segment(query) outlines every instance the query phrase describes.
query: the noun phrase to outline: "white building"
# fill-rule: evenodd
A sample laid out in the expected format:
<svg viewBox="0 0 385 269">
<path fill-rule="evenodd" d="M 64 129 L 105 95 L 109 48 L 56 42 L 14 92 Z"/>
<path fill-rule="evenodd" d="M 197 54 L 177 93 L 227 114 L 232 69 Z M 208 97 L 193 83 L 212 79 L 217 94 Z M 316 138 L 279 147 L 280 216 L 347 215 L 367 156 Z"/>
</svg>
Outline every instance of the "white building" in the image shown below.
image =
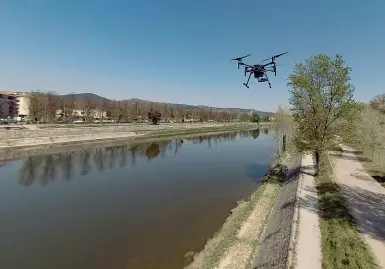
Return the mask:
<svg viewBox="0 0 385 269">
<path fill-rule="evenodd" d="M 18 116 L 23 117 L 28 117 L 29 115 L 29 97 L 24 94 L 20 94 L 17 96 L 18 102 Z"/>
<path fill-rule="evenodd" d="M 88 114 L 88 117 L 96 119 L 105 118 L 106 118 L 107 114 L 107 112 L 105 111 L 101 111 L 97 109 L 91 109 Z M 73 109 L 72 112 L 73 119 L 84 118 L 87 116 L 84 110 L 78 109 Z M 56 110 L 56 118 L 62 118 L 64 115 L 64 111 L 61 110 L 61 109 L 57 109 L 59 110 Z M 68 118 L 69 115 L 69 111 L 68 109 L 65 113 Z"/>
</svg>

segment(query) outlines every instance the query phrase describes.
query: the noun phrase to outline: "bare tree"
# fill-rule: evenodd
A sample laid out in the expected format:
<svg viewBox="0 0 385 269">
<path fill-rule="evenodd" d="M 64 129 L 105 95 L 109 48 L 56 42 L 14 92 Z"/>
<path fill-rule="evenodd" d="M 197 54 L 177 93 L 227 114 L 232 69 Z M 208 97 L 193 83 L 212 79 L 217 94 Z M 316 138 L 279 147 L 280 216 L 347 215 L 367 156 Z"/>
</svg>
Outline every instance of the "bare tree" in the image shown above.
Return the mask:
<svg viewBox="0 0 385 269">
<path fill-rule="evenodd" d="M 47 98 L 45 98 L 47 102 L 46 112 L 46 116 L 49 122 L 51 122 L 55 120 L 56 118 L 56 112 L 59 108 L 60 102 L 60 97 L 54 92 L 48 92 L 45 97 Z"/>
<path fill-rule="evenodd" d="M 164 103 L 162 106 L 161 115 L 162 113 L 163 118 L 169 120 L 170 118 L 170 111 L 167 103 Z"/>
<path fill-rule="evenodd" d="M 115 100 L 114 99 L 111 103 L 110 112 L 111 115 L 114 120 L 115 121 L 116 121 L 120 118 L 121 112 L 119 102 L 118 102 Z"/>
<path fill-rule="evenodd" d="M 130 118 L 131 114 L 131 107 L 129 101 L 125 100 L 122 103 L 122 114 L 125 122 L 128 122 Z"/>
<path fill-rule="evenodd" d="M 283 108 L 279 106 L 276 113 L 275 113 L 273 122 L 272 123 L 272 128 L 275 132 L 276 135 L 278 139 L 279 152 L 284 151 L 286 150 L 286 146 L 287 142 L 291 140 L 294 134 L 294 119 L 292 116 L 291 111 L 287 108 Z"/>
<path fill-rule="evenodd" d="M 96 106 L 92 105 L 91 100 L 81 100 L 83 101 L 79 104 L 80 106 L 80 108 L 83 114 L 83 117 L 85 122 L 89 122 L 91 120 L 92 116 L 91 112 L 96 108 L 94 107 Z"/>
<path fill-rule="evenodd" d="M 44 112 L 43 111 L 42 93 L 38 90 L 36 91 L 32 91 L 28 94 L 29 100 L 28 105 L 30 117 L 31 116 L 35 122 L 40 121 L 41 118 Z"/>
<path fill-rule="evenodd" d="M 65 105 L 64 114 L 67 121 L 67 117 L 66 117 L 68 114 L 68 119 L 71 123 L 73 121 L 74 111 L 76 107 L 76 95 L 72 93 L 68 95 L 68 101 L 65 101 L 64 104 Z"/>
</svg>

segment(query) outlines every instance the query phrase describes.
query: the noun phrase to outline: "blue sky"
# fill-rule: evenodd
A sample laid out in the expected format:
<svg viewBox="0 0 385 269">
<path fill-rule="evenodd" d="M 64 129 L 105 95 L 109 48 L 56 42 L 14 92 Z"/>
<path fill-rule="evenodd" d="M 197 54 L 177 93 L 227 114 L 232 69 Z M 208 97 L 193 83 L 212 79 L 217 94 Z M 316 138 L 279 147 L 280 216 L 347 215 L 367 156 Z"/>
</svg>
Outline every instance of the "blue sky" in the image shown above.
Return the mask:
<svg viewBox="0 0 385 269">
<path fill-rule="evenodd" d="M 362 101 L 369 101 L 375 94 L 385 93 L 385 0 L 355 1 L 332 0 L 315 1 L 295 0 L 291 1 L 211 0 L 182 1 L 166 0 L 87 1 L 83 0 L 0 0 L 0 90 L 28 91 L 32 89 L 51 90 L 61 93 L 80 92 L 90 92 L 114 99 L 137 98 L 161 101 L 229 107 L 253 108 L 273 112 L 279 104 L 287 105 L 289 95 L 286 83 L 294 64 L 318 53 L 325 53 L 331 56 L 341 53 L 352 70 L 352 83 L 356 86 L 355 97 Z M 272 89 L 265 83 L 251 82 L 249 90 L 243 86 L 244 78 L 243 74 L 230 59 L 239 56 L 252 53 L 247 62 L 255 63 L 272 55 L 286 51 L 291 52 L 280 58 L 277 77 L 271 77 Z"/>
</svg>

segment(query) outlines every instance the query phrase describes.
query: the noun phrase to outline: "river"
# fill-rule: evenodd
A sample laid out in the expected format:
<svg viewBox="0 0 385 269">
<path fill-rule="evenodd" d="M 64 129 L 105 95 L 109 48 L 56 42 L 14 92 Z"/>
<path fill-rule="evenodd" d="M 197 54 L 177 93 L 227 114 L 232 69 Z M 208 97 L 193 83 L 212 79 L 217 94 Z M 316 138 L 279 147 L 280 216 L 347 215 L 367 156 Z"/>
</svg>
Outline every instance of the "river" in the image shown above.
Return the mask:
<svg viewBox="0 0 385 269">
<path fill-rule="evenodd" d="M 221 226 L 238 200 L 245 199 L 257 188 L 260 179 L 268 169 L 268 165 L 273 161 L 276 145 L 274 137 L 265 130 L 255 130 L 174 140 L 130 144 L 122 142 L 113 146 L 93 145 L 79 149 L 65 149 L 52 154 L 30 156 L 1 163 L 0 174 L 0 268 L 19 269 L 119 269 L 123 268 L 138 269 L 154 268 L 159 269 L 183 268 L 190 261 L 183 255 L 190 251 L 199 252 Z"/>
</svg>

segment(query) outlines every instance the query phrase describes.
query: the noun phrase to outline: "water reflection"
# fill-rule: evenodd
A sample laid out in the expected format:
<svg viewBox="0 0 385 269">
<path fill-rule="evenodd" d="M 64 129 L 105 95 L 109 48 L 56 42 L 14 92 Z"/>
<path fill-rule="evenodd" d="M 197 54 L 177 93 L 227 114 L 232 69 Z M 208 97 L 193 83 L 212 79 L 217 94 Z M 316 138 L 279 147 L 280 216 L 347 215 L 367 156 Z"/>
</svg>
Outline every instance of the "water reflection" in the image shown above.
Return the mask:
<svg viewBox="0 0 385 269">
<path fill-rule="evenodd" d="M 76 151 L 69 151 L 45 155 L 31 156 L 24 160 L 20 172 L 19 183 L 25 186 L 31 186 L 34 182 L 38 182 L 43 186 L 56 179 L 70 180 L 78 175 L 84 176 L 87 175 L 94 169 L 101 172 L 107 169 L 113 169 L 117 167 L 126 167 L 127 165 L 136 166 L 138 157 L 146 158 L 148 161 L 152 161 L 160 156 L 164 158 L 170 153 L 176 155 L 183 147 L 184 141 L 179 139 L 173 139 L 156 142 L 143 143 L 105 147 L 91 147 Z M 209 135 L 203 135 L 184 139 L 190 141 L 194 144 L 202 144 L 206 143 L 208 147 L 216 146 L 225 141 L 236 141 L 237 136 L 242 138 L 249 137 L 257 138 L 260 134 L 260 129 L 246 131 L 239 131 L 221 134 Z M 268 129 L 264 128 L 263 132 L 268 135 Z"/>
</svg>

